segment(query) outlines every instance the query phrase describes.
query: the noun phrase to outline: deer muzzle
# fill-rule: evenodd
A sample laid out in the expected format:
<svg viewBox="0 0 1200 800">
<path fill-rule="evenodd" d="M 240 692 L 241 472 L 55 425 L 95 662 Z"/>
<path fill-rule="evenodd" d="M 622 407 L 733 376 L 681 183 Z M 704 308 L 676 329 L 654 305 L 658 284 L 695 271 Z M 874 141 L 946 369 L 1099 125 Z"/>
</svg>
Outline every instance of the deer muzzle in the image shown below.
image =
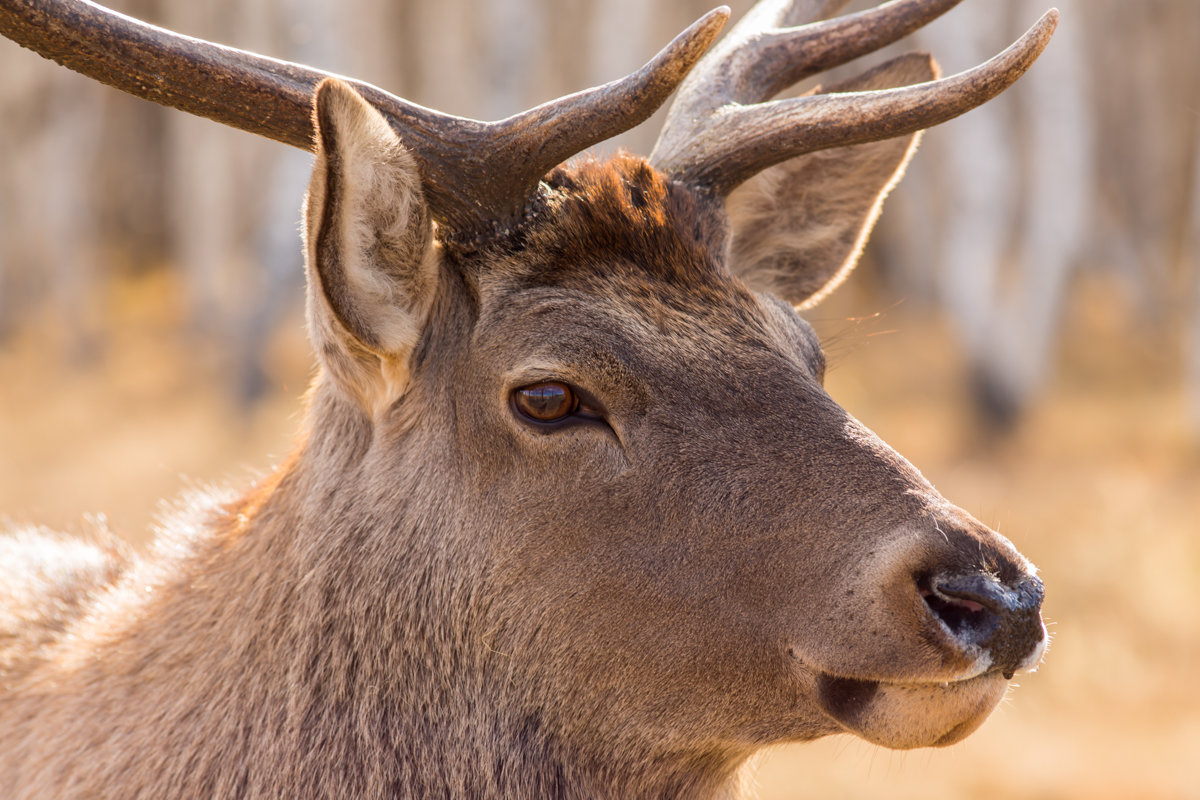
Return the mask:
<svg viewBox="0 0 1200 800">
<path fill-rule="evenodd" d="M 844 729 L 875 743 L 894 748 L 948 745 L 962 739 L 982 723 L 1002 698 L 1016 674 L 1037 668 L 1045 651 L 1048 637 L 1040 614 L 1045 590 L 1033 567 L 1005 539 L 956 510 L 939 516 L 937 525 L 898 529 L 899 546 L 882 549 L 845 583 L 845 615 L 858 623 L 845 629 L 862 631 L 870 645 L 860 645 L 848 636 L 842 641 L 841 654 L 830 648 L 808 665 L 816 673 L 814 686 L 819 707 Z"/>
</svg>

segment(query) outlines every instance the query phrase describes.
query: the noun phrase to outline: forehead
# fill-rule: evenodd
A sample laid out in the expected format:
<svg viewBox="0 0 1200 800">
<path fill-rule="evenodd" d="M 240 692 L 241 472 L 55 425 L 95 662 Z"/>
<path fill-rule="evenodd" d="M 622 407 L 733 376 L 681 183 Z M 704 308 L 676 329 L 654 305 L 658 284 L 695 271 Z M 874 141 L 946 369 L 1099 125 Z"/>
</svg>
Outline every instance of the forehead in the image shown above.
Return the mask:
<svg viewBox="0 0 1200 800">
<path fill-rule="evenodd" d="M 620 154 L 605 163 L 587 160 L 558 168 L 547 177 L 540 210 L 524 232 L 519 247 L 490 269 L 492 282 L 499 281 L 509 290 L 535 293 L 548 287 L 612 302 L 667 327 L 700 323 L 721 328 L 724 322 L 752 323 L 761 313 L 754 295 L 729 275 L 726 264 L 728 249 L 728 222 L 721 203 L 665 178 L 640 158 Z"/>
<path fill-rule="evenodd" d="M 573 341 L 631 340 L 653 351 L 679 349 L 727 357 L 732 350 L 791 349 L 806 336 L 796 315 L 753 293 L 728 272 L 728 221 L 721 202 L 668 180 L 638 157 L 618 156 L 607 162 L 588 161 L 561 168 L 547 177 L 541 210 L 527 227 L 519 244 L 489 265 L 479 280 L 484 300 L 480 327 L 512 335 L 513 318 L 535 321 L 532 330 L 566 332 Z"/>
</svg>

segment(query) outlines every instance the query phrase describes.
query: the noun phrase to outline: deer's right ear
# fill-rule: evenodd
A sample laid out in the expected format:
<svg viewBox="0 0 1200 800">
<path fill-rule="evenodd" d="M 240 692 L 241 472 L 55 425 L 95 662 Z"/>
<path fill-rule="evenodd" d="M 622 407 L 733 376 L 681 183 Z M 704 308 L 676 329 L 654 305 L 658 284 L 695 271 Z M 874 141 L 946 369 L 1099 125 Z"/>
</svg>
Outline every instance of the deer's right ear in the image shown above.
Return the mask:
<svg viewBox="0 0 1200 800">
<path fill-rule="evenodd" d="M 432 227 L 416 162 L 380 113 L 347 84 L 328 78 L 317 87 L 315 98 L 316 159 L 305 206 L 305 236 L 308 284 L 308 321 L 315 351 L 334 380 L 369 411 L 395 400 L 407 389 L 412 354 L 426 323 L 438 281 L 438 258 L 432 243 Z"/>
</svg>

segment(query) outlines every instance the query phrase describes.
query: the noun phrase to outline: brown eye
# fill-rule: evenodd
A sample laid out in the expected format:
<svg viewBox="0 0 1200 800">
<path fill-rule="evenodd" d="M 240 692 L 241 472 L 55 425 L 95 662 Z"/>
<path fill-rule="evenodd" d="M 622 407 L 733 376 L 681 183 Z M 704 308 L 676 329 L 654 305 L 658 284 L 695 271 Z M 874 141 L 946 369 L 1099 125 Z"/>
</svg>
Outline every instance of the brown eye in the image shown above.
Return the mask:
<svg viewBox="0 0 1200 800">
<path fill-rule="evenodd" d="M 578 406 L 577 398 L 569 386 L 556 382 L 545 382 L 517 389 L 512 398 L 517 409 L 526 416 L 538 422 L 555 422 L 563 419 L 575 412 Z"/>
</svg>

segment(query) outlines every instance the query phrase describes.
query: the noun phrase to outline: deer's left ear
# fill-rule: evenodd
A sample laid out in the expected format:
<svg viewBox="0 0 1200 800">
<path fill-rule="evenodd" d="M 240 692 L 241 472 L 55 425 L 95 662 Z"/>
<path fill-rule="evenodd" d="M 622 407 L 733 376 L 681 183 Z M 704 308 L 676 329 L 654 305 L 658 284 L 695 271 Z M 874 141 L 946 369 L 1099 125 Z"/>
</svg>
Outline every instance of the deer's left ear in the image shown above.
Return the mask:
<svg viewBox="0 0 1200 800">
<path fill-rule="evenodd" d="M 813 306 L 840 283 L 852 269 L 890 189 L 898 182 L 917 145 L 919 134 L 821 151 L 794 158 L 765 170 L 736 189 L 727 199 L 733 234 L 730 269 L 753 289 L 772 293 L 797 306 Z M 927 54 L 913 54 L 899 57 L 855 78 L 823 90 L 832 93 L 876 90 L 932 80 L 938 76 L 937 66 Z"/>
<path fill-rule="evenodd" d="M 429 211 L 424 199 L 416 162 L 380 113 L 347 84 L 328 78 L 317 87 L 315 98 L 316 159 L 305 206 L 305 237 L 308 279 L 308 319 L 314 347 L 324 367 L 340 387 L 370 411 L 402 395 L 409 381 L 411 357 L 426 324 L 439 277 Z"/>
</svg>

